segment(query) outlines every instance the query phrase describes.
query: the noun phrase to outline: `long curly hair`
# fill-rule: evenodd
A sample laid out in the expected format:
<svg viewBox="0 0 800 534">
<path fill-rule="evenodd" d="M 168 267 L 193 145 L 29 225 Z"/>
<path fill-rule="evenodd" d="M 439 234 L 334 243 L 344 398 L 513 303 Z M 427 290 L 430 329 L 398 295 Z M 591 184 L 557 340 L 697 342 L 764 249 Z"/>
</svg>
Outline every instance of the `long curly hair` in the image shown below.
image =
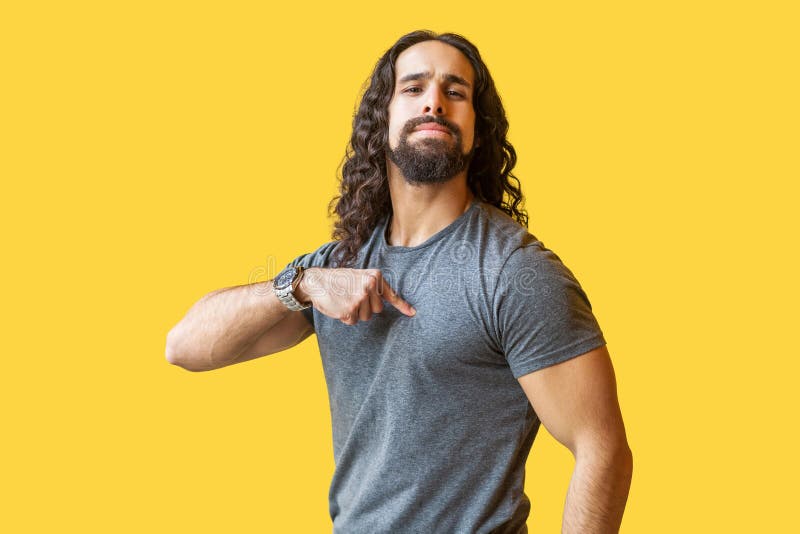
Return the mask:
<svg viewBox="0 0 800 534">
<path fill-rule="evenodd" d="M 332 238 L 339 241 L 333 260 L 335 265 L 348 267 L 379 222 L 392 212 L 386 165 L 386 155 L 388 146 L 388 109 L 394 90 L 396 60 L 403 51 L 418 43 L 431 40 L 441 41 L 458 49 L 468 58 L 475 72 L 475 86 L 473 104 L 476 116 L 475 125 L 475 139 L 478 143 L 468 169 L 467 184 L 475 197 L 500 209 L 527 228 L 528 218 L 519 181 L 512 173 L 517 158 L 514 148 L 506 138 L 509 126 L 502 103 L 491 76 L 476 47 L 463 36 L 452 33 L 437 34 L 426 29 L 403 35 L 377 62 L 353 120 L 353 131 L 341 167 L 340 194 L 333 198 L 328 207 L 329 216 L 336 216 Z"/>
</svg>

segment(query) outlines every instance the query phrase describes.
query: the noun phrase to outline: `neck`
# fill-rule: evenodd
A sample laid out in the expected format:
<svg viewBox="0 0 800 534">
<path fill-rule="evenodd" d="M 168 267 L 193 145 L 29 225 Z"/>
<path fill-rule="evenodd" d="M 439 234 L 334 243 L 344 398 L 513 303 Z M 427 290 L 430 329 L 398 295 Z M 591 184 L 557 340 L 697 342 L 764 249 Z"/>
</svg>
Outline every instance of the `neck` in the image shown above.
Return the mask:
<svg viewBox="0 0 800 534">
<path fill-rule="evenodd" d="M 394 164 L 390 162 L 387 166 L 389 177 L 389 186 L 393 212 L 390 222 L 387 226 L 387 243 L 392 246 L 414 247 L 421 244 L 435 234 L 448 226 L 468 209 L 474 196 L 466 184 L 467 171 L 460 173 L 444 183 L 438 184 L 413 185 L 408 183 Z"/>
</svg>

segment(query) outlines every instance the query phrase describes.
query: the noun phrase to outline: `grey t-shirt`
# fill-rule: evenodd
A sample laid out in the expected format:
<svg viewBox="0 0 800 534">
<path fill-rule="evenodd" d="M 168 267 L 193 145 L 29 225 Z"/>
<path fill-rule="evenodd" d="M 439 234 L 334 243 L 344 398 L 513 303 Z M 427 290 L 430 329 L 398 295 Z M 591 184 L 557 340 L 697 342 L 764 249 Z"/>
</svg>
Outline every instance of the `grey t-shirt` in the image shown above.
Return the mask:
<svg viewBox="0 0 800 534">
<path fill-rule="evenodd" d="M 572 273 L 551 250 L 501 210 L 475 199 L 466 212 L 418 247 L 388 246 L 385 235 L 388 218 L 382 219 L 360 251 L 353 268 L 378 268 L 393 289 L 418 310 L 414 317 L 405 316 L 388 303 L 368 321 L 348 326 L 311 308 L 302 312 L 314 326 L 328 389 L 331 410 L 335 467 L 329 494 L 329 509 L 335 533 L 523 533 L 531 502 L 523 492 L 526 460 L 540 423 L 517 379 L 526 374 L 561 362 L 606 344 L 587 297 Z M 313 252 L 296 257 L 289 265 L 330 267 L 337 241 L 330 241 Z"/>
</svg>

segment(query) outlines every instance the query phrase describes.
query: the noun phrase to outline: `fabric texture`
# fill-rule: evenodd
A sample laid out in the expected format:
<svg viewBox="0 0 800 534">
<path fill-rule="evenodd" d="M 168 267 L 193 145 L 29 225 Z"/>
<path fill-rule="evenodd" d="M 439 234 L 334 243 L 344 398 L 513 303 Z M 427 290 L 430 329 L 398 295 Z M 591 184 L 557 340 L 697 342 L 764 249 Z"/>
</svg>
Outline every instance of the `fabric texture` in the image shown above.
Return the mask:
<svg viewBox="0 0 800 534">
<path fill-rule="evenodd" d="M 392 288 L 418 311 L 414 317 L 405 316 L 384 300 L 384 312 L 350 327 L 311 308 L 301 311 L 314 327 L 328 389 L 332 421 L 335 470 L 329 490 L 329 509 L 335 533 L 397 533 L 401 532 L 524 533 L 531 503 L 524 493 L 525 464 L 540 423 L 516 378 L 580 355 L 606 343 L 588 299 L 574 275 L 551 250 L 501 210 L 475 199 L 466 212 L 418 247 L 389 246 L 385 234 L 388 218 L 384 218 L 360 251 L 353 268 L 378 268 Z M 330 267 L 336 240 L 288 263 L 308 267 Z"/>
</svg>

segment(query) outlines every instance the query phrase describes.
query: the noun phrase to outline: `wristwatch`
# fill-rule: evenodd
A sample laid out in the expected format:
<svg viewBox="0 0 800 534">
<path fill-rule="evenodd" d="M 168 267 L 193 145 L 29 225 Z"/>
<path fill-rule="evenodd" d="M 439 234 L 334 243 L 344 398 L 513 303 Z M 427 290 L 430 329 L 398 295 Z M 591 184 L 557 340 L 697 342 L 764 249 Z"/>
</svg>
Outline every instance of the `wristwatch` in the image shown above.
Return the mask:
<svg viewBox="0 0 800 534">
<path fill-rule="evenodd" d="M 273 280 L 273 290 L 278 299 L 288 308 L 293 311 L 297 311 L 309 308 L 312 304 L 303 304 L 296 299 L 293 293 L 302 277 L 305 270 L 303 266 L 294 266 L 283 269 Z"/>
</svg>

